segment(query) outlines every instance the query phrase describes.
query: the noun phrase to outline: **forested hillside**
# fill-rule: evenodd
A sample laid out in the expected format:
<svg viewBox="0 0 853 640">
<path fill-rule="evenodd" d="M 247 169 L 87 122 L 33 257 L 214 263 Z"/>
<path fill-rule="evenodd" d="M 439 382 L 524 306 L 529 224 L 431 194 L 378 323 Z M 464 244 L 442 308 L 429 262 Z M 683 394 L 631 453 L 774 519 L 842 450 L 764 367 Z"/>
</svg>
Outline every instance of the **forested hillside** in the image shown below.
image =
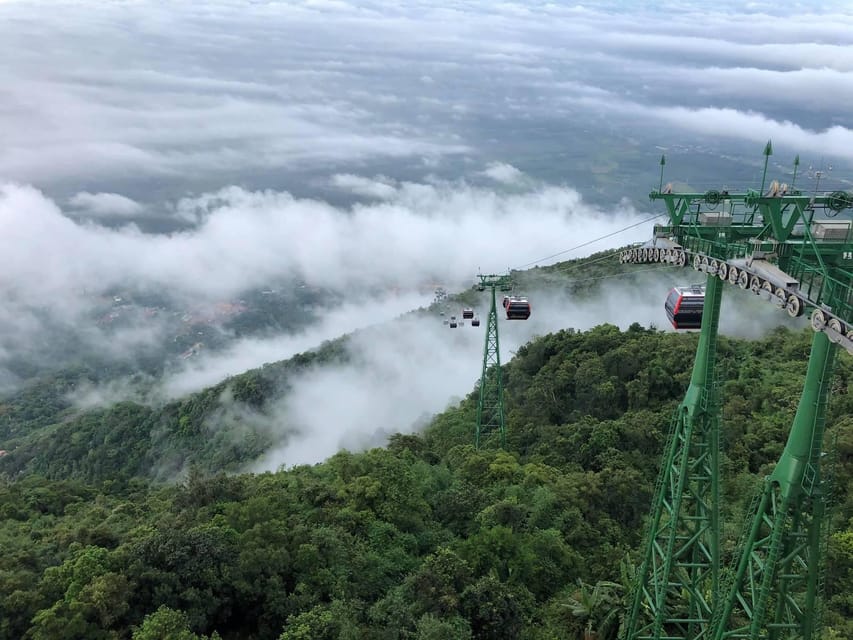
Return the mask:
<svg viewBox="0 0 853 640">
<path fill-rule="evenodd" d="M 272 363 L 232 376 L 213 386 L 171 402 L 121 400 L 95 409 L 78 406 L 73 400 L 80 390 L 126 377 L 128 369 L 82 356 L 77 365 L 35 379 L 16 392 L 0 398 L 0 448 L 10 454 L 0 458 L 0 473 L 12 476 L 35 473 L 51 479 L 78 479 L 90 482 L 111 481 L 120 483 L 139 476 L 162 481 L 173 480 L 194 464 L 202 473 L 241 472 L 267 450 L 285 444 L 293 431 L 285 418 L 275 411 L 275 403 L 288 393 L 293 379 L 309 371 L 343 364 L 353 357 L 347 346 L 350 336 L 344 336 L 284 361 Z M 602 279 L 624 276 L 635 278 L 632 267 L 615 261 L 613 250 L 588 257 L 515 274 L 521 289 L 546 289 L 553 295 L 564 289 L 576 300 L 601 293 Z M 482 304 L 483 294 L 471 290 L 450 296 L 448 302 L 458 307 Z M 253 329 L 254 333 L 272 332 L 281 327 L 270 320 L 278 309 L 276 305 Z M 437 319 L 438 304 L 429 311 L 421 309 L 406 315 Z M 411 425 L 380 425 L 391 432 L 407 428 Z M 132 398 L 135 379 L 146 377 L 140 373 L 126 385 Z M 259 296 L 267 305 L 275 305 L 277 297 Z M 288 326 L 299 326 L 287 316 Z"/>
<path fill-rule="evenodd" d="M 582 638 L 585 629 L 599 632 L 599 640 L 613 639 L 632 572 L 670 415 L 687 387 L 697 336 L 667 334 L 633 325 L 627 332 L 605 324 L 588 332 L 563 331 L 531 341 L 505 366 L 508 450 L 472 448 L 475 394 L 433 420 L 421 434 L 391 436 L 387 447 L 360 453 L 341 452 L 321 464 L 261 475 L 212 473 L 246 458 L 263 442 L 222 454 L 216 442 L 180 449 L 181 442 L 202 442 L 189 437 L 228 389 L 263 410 L 269 394 L 314 358 L 335 357 L 335 348 L 246 374 L 159 411 L 130 404 L 78 417 L 44 387 L 5 405 L 2 414 L 3 438 L 17 438 L 29 456 L 5 456 L 0 496 L 0 639 L 126 638 L 321 639 Z M 740 531 L 745 503 L 780 453 L 799 398 L 811 334 L 776 330 L 758 342 L 720 338 L 725 480 L 723 487 L 728 550 Z M 850 357 L 840 356 L 829 412 L 829 442 L 836 442 L 836 504 L 828 576 L 827 638 L 853 638 L 853 400 Z M 157 483 L 151 456 L 174 448 L 199 463 L 180 484 Z M 30 427 L 41 435 L 28 440 Z"/>
<path fill-rule="evenodd" d="M 97 410 L 82 410 L 74 407 L 68 396 L 74 387 L 87 381 L 88 370 L 71 370 L 43 379 L 11 396 L 0 407 L 0 441 L 9 454 L 0 458 L 0 472 L 12 477 L 35 473 L 50 479 L 79 479 L 92 482 L 124 482 L 137 476 L 155 480 L 173 479 L 192 463 L 205 472 L 239 470 L 287 435 L 287 425 L 273 424 L 268 405 L 287 391 L 291 378 L 313 367 L 343 362 L 348 356 L 340 339 L 325 343 L 315 350 L 229 378 L 214 386 L 163 406 L 149 406 L 126 400 Z"/>
</svg>

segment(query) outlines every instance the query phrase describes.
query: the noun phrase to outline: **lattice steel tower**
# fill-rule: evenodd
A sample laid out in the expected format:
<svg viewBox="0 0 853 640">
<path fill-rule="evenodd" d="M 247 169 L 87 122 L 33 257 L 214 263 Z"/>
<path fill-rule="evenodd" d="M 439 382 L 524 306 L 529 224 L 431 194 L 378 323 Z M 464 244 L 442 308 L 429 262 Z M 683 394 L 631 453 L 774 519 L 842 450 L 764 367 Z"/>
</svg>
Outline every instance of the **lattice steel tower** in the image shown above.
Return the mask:
<svg viewBox="0 0 853 640">
<path fill-rule="evenodd" d="M 511 289 L 512 284 L 509 276 L 488 275 L 477 275 L 480 281 L 476 287 L 480 290 L 490 289 L 491 304 L 487 319 L 482 371 L 479 388 L 479 396 L 475 437 L 475 445 L 478 449 L 483 441 L 497 435 L 500 447 L 505 447 L 506 437 L 505 418 L 503 400 L 503 386 L 499 347 L 499 337 L 496 306 L 496 288 L 506 292 Z"/>
<path fill-rule="evenodd" d="M 795 159 L 791 186 L 773 181 L 765 191 L 767 164 L 773 148 L 768 141 L 761 189 L 738 193 L 714 189 L 701 193 L 675 193 L 671 185 L 663 186 L 664 157 L 661 161 L 661 185 L 649 197 L 665 202 L 670 224 L 655 226 L 654 238 L 643 246 L 623 252 L 621 261 L 635 263 L 661 262 L 682 266 L 689 264 L 707 276 L 705 306 L 691 383 L 674 416 L 656 488 L 641 562 L 623 635 L 626 640 L 815 640 L 818 634 L 827 495 L 820 469 L 826 408 L 836 344 L 853 354 L 853 239 L 849 209 L 853 208 L 853 194 L 841 191 L 805 194 L 793 187 L 800 158 Z M 722 571 L 719 495 L 719 403 L 713 376 L 722 287 L 725 282 L 753 292 L 797 318 L 810 309 L 814 336 L 803 391 L 784 452 L 753 503 L 745 530 L 725 578 Z"/>
</svg>

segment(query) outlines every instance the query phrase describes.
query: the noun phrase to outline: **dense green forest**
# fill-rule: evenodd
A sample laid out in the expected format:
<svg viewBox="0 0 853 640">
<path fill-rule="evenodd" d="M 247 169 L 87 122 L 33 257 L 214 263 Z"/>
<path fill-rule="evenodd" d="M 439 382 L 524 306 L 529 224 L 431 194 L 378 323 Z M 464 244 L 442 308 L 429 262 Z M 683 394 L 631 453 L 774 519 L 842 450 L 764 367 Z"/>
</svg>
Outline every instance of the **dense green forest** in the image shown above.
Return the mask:
<svg viewBox="0 0 853 640">
<path fill-rule="evenodd" d="M 529 342 L 504 368 L 508 422 L 508 449 L 472 448 L 475 394 L 434 419 L 421 434 L 391 436 L 387 446 L 361 453 L 340 452 L 322 464 L 263 474 L 231 474 L 269 445 L 245 418 L 231 416 L 223 441 L 203 428 L 207 418 L 224 411 L 223 398 L 235 398 L 263 414 L 269 400 L 305 369 L 346 356 L 339 343 L 226 380 L 216 387 L 158 409 L 129 403 L 79 414 L 62 398 L 75 376 L 58 377 L 20 392 L 0 405 L 0 442 L 15 452 L 0 459 L 0 638 L 273 639 L 377 638 L 431 640 L 465 638 L 574 639 L 588 630 L 610 640 L 618 627 L 672 410 L 684 395 L 698 336 L 664 333 L 634 325 L 626 332 L 605 324 L 588 332 L 562 331 Z M 741 529 L 745 504 L 780 454 L 800 394 L 811 334 L 777 329 L 757 342 L 721 338 L 718 349 L 723 403 L 724 469 L 723 502 L 729 551 Z M 828 415 L 829 437 L 837 452 L 835 502 L 827 584 L 826 638 L 853 638 L 853 400 L 850 357 L 840 356 Z M 192 464 L 188 476 L 178 484 L 162 482 L 173 470 Z"/>
<path fill-rule="evenodd" d="M 286 425 L 276 425 L 275 436 L 269 426 L 268 404 L 287 391 L 290 379 L 310 368 L 344 362 L 348 358 L 343 339 L 325 343 L 312 351 L 229 378 L 216 385 L 177 401 L 156 407 L 125 401 L 98 410 L 82 410 L 74 407 L 68 394 L 75 388 L 103 375 L 88 368 L 71 369 L 39 380 L 0 402 L 0 444 L 13 454 L 0 458 L 0 473 L 13 477 L 23 474 L 38 474 L 50 479 L 79 479 L 92 482 L 124 482 L 136 476 L 156 480 L 172 479 L 190 464 L 196 464 L 204 472 L 239 470 L 287 435 Z"/>
</svg>

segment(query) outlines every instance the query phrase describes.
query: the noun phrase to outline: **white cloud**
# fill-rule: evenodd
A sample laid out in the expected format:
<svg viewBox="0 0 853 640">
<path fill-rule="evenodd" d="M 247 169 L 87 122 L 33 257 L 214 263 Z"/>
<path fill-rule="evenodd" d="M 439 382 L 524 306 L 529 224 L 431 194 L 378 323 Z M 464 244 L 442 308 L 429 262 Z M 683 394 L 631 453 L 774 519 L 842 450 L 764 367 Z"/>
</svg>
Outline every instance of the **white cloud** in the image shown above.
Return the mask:
<svg viewBox="0 0 853 640">
<path fill-rule="evenodd" d="M 603 36 L 605 43 L 612 46 L 614 51 L 645 53 L 659 57 L 666 55 L 694 56 L 698 59 L 711 59 L 729 63 L 735 66 L 742 66 L 745 61 L 775 69 L 782 65 L 789 69 L 812 68 L 828 68 L 844 71 L 853 71 L 853 55 L 848 46 L 831 43 L 803 42 L 741 42 L 720 38 L 678 35 L 666 33 L 641 33 L 611 32 Z"/>
<path fill-rule="evenodd" d="M 385 200 L 343 208 L 319 200 L 299 199 L 282 192 L 251 192 L 234 187 L 184 200 L 175 207 L 182 217 L 198 221 L 191 230 L 159 235 L 142 233 L 133 225 L 116 230 L 73 221 L 50 199 L 31 187 L 8 185 L 0 187 L 0 231 L 9 244 L 0 255 L 0 294 L 6 302 L 0 318 L 0 336 L 10 339 L 0 349 L 20 353 L 22 335 L 33 336 L 55 324 L 93 337 L 85 343 L 94 345 L 103 335 L 92 327 L 94 311 L 103 305 L 102 297 L 113 289 L 162 294 L 189 308 L 230 299 L 247 290 L 267 286 L 271 282 L 300 278 L 309 285 L 337 291 L 350 302 L 368 299 L 373 304 L 378 291 L 417 292 L 424 283 L 439 282 L 452 289 L 468 286 L 477 271 L 497 272 L 548 256 L 560 249 L 615 232 L 646 217 L 626 205 L 604 210 L 587 205 L 575 190 L 529 182 L 511 194 L 471 186 L 464 182 L 400 183 L 394 188 L 384 182 L 352 176 L 338 179 L 355 186 L 386 185 Z M 129 328 L 115 349 L 131 349 L 163 337 L 153 324 L 149 332 L 144 324 L 137 329 Z M 647 231 L 638 227 L 582 248 L 586 252 L 645 238 Z M 372 318 L 367 311 L 352 311 L 350 323 L 335 324 L 335 331 L 343 332 Z M 308 337 L 290 337 L 306 349 L 319 339 L 310 333 Z M 235 371 L 234 364 L 217 371 L 216 376 Z M 237 359 L 246 368 L 263 363 Z M 249 344 L 239 347 L 245 353 L 256 353 Z M 267 356 L 277 351 L 263 347 Z"/>
<path fill-rule="evenodd" d="M 131 199 L 116 193 L 98 193 L 80 192 L 69 199 L 69 204 L 73 207 L 90 216 L 101 217 L 131 217 L 139 214 L 145 209 L 142 205 Z"/>
<path fill-rule="evenodd" d="M 336 174 L 332 179 L 332 184 L 336 187 L 349 191 L 357 195 L 370 197 L 385 200 L 393 198 L 397 192 L 394 180 L 381 176 L 371 179 L 366 178 L 352 174 Z"/>
<path fill-rule="evenodd" d="M 434 184 L 404 183 L 383 193 L 385 201 L 342 209 L 317 200 L 298 199 L 285 192 L 250 192 L 234 187 L 184 201 L 179 208 L 186 213 L 199 210 L 202 220 L 196 229 L 169 235 L 148 235 L 131 228 L 112 230 L 81 225 L 66 218 L 56 204 L 33 189 L 8 185 L 0 189 L 0 226 L 11 245 L 0 257 L 0 267 L 7 276 L 5 287 L 32 304 L 65 307 L 68 292 L 128 286 L 205 299 L 222 299 L 275 278 L 298 275 L 311 284 L 344 291 L 354 286 L 409 286 L 425 278 L 439 278 L 448 282 L 466 281 L 479 267 L 500 270 L 553 252 L 556 237 L 571 245 L 581 224 L 585 240 L 640 219 L 640 215 L 624 205 L 618 211 L 601 211 L 584 204 L 576 190 L 535 184 L 520 193 L 506 194 L 467 185 L 440 181 Z M 377 186 L 385 183 L 342 177 L 344 183 Z M 626 241 L 637 235 L 635 230 L 619 240 Z"/>
<path fill-rule="evenodd" d="M 334 339 L 358 329 L 386 323 L 414 308 L 429 304 L 431 298 L 414 292 L 401 295 L 390 295 L 349 302 L 340 307 L 323 312 L 323 316 L 318 323 L 303 331 L 266 338 L 254 338 L 235 340 L 222 352 L 201 354 L 188 361 L 178 370 L 167 375 L 156 386 L 152 394 L 157 399 L 170 399 L 183 396 L 215 384 L 227 377 L 270 363 L 283 360 L 316 347 L 324 341 Z"/>
<path fill-rule="evenodd" d="M 518 182 L 523 176 L 522 172 L 508 163 L 495 162 L 488 165 L 486 169 L 480 173 L 495 181 L 506 184 L 512 184 Z"/>
<path fill-rule="evenodd" d="M 305 0 L 305 6 L 309 8 L 322 10 L 343 11 L 352 11 L 353 7 L 345 2 L 338 0 Z"/>
<path fill-rule="evenodd" d="M 853 129 L 838 125 L 830 126 L 822 130 L 810 130 L 790 121 L 777 121 L 758 112 L 746 112 L 729 108 L 699 108 L 648 106 L 625 100 L 604 100 L 586 97 L 565 97 L 564 101 L 582 104 L 628 117 L 662 121 L 688 131 L 693 131 L 706 136 L 722 138 L 738 138 L 759 143 L 772 139 L 775 145 L 798 151 L 813 153 L 818 156 L 827 155 L 848 160 L 853 159 Z M 681 140 L 678 136 L 669 134 L 667 140 Z"/>
<path fill-rule="evenodd" d="M 810 131 L 790 121 L 778 121 L 770 119 L 759 113 L 716 108 L 692 109 L 675 107 L 671 108 L 655 108 L 648 110 L 650 114 L 682 127 L 708 135 L 745 138 L 758 142 L 774 139 L 783 142 L 787 148 L 800 149 L 811 152 L 817 155 L 824 153 L 842 158 L 853 159 L 853 130 L 840 126 L 833 126 L 820 131 Z"/>
<path fill-rule="evenodd" d="M 788 102 L 794 104 L 802 101 L 804 96 L 821 96 L 815 107 L 830 108 L 849 103 L 853 98 L 853 71 L 840 71 L 828 68 L 799 68 L 787 71 L 749 67 L 712 67 L 697 69 L 676 68 L 666 71 L 671 77 L 676 76 L 679 82 L 695 86 L 705 96 L 712 98 L 719 95 L 732 96 L 749 96 L 775 102 Z"/>
</svg>

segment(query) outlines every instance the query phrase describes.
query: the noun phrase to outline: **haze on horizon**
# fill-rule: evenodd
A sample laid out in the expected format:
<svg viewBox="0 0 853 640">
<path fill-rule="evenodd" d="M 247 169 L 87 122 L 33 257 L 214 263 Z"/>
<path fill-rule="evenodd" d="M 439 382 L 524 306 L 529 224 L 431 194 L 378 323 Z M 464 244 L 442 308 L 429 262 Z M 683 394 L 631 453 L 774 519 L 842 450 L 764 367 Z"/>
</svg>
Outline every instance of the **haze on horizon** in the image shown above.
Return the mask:
<svg viewBox="0 0 853 640">
<path fill-rule="evenodd" d="M 839 162 L 838 177 L 849 179 L 853 119 L 848 108 L 853 92 L 853 12 L 848 3 L 692 2 L 681 3 L 601 2 L 590 6 L 537 2 L 428 2 L 308 0 L 290 2 L 219 0 L 208 2 L 58 2 L 11 1 L 0 6 L 0 35 L 3 43 L 0 178 L 41 188 L 71 214 L 94 220 L 181 216 L 174 206 L 179 199 L 236 185 L 250 190 L 289 190 L 297 196 L 322 195 L 336 203 L 349 200 L 328 183 L 331 175 L 350 174 L 419 180 L 431 174 L 450 180 L 470 177 L 491 163 L 508 163 L 534 178 L 574 187 L 587 197 L 606 187 L 605 202 L 614 203 L 656 183 L 659 147 L 671 150 L 670 169 L 709 181 L 727 164 L 733 164 L 725 179 L 752 180 L 765 141 L 774 138 L 775 162 L 787 169 L 798 152 L 806 165 Z M 698 175 L 703 156 L 731 156 Z M 613 162 L 618 165 L 609 182 L 599 180 Z"/>
</svg>

